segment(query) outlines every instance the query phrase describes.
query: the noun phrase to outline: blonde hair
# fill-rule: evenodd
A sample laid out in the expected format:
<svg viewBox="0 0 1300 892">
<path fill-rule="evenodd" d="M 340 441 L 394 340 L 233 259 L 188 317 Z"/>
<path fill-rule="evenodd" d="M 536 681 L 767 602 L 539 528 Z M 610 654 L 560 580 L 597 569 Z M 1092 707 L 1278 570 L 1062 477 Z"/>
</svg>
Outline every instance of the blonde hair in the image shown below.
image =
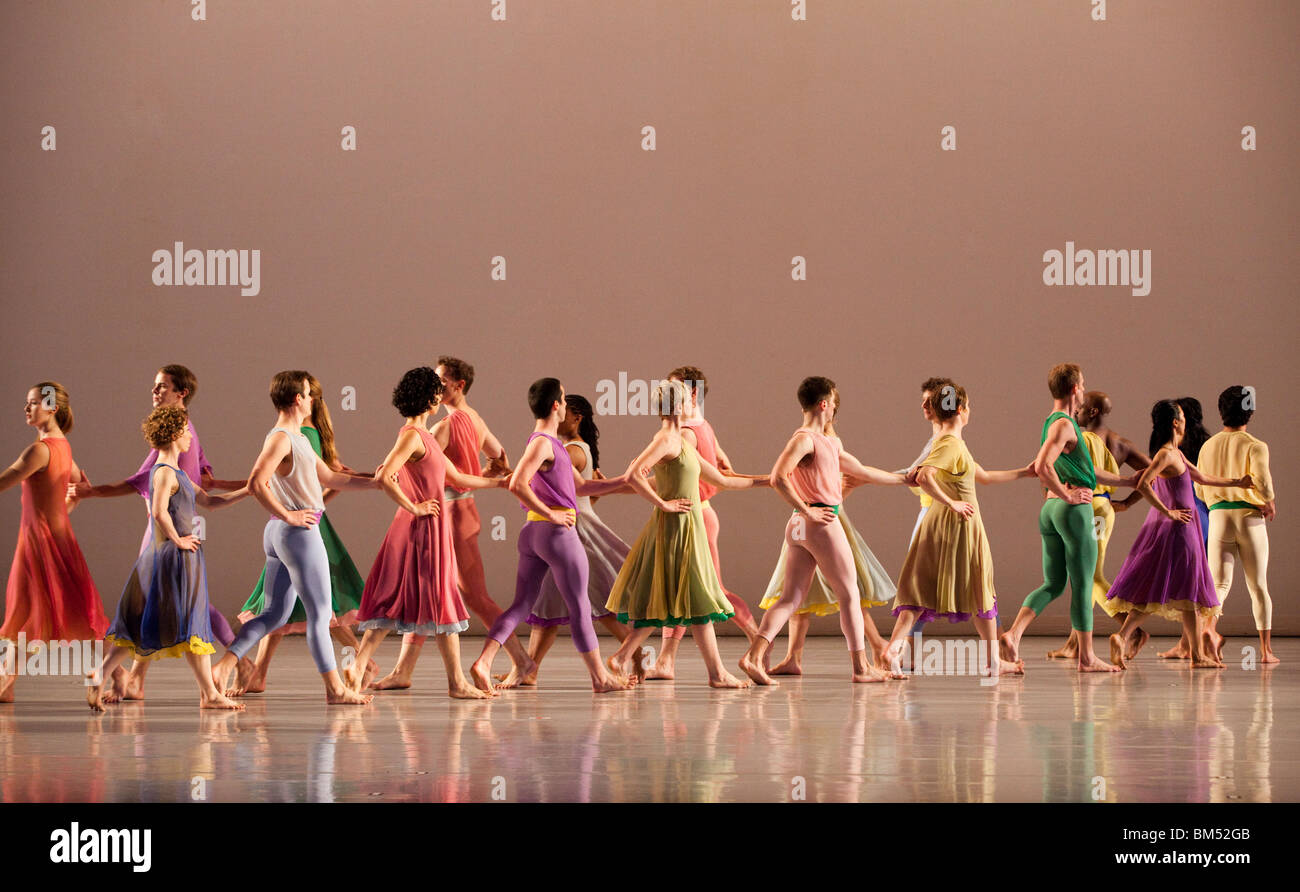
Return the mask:
<svg viewBox="0 0 1300 892">
<path fill-rule="evenodd" d="M 69 395 L 65 388 L 57 382 L 51 381 L 44 381 L 37 384 L 32 388 L 40 393 L 43 405 L 51 393 L 55 398 L 55 419 L 58 426 L 65 434 L 73 428 L 73 415 L 70 405 Z"/>
</svg>

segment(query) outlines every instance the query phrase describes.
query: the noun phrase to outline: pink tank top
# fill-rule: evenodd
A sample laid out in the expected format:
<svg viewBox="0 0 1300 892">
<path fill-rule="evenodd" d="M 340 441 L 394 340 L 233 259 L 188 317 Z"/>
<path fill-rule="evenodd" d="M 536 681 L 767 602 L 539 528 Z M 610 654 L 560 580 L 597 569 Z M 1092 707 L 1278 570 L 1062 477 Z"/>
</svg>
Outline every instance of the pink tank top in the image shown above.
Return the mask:
<svg viewBox="0 0 1300 892">
<path fill-rule="evenodd" d="M 448 444 L 444 454 L 447 460 L 461 473 L 478 476 L 480 472 L 478 435 L 472 420 L 467 413 L 456 411 L 448 415 L 449 433 Z M 455 492 L 469 492 L 470 490 L 458 487 L 450 486 Z"/>
<path fill-rule="evenodd" d="M 697 442 L 697 453 L 700 459 L 707 462 L 716 469 L 718 467 L 716 437 L 710 424 L 704 419 L 698 419 L 681 425 L 693 431 Z M 710 484 L 701 476 L 699 483 L 699 493 L 701 502 L 709 500 L 712 496 L 718 492 L 718 488 Z"/>
<path fill-rule="evenodd" d="M 842 479 L 839 464 L 840 447 L 838 442 L 821 433 L 801 429 L 795 433 L 809 436 L 813 444 L 812 456 L 807 456 L 795 467 L 791 477 L 796 492 L 805 502 L 838 505 L 842 500 Z"/>
</svg>

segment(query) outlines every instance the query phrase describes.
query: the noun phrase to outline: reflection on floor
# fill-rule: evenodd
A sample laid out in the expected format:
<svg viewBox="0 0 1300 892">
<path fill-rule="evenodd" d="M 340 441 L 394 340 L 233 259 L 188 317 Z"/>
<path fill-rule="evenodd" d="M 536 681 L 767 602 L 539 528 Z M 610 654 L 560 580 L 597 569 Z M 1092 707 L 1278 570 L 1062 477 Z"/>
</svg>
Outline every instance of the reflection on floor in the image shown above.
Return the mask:
<svg viewBox="0 0 1300 892">
<path fill-rule="evenodd" d="M 1300 639 L 1283 639 L 1274 644 L 1282 664 L 1249 668 L 1252 639 L 1231 639 L 1224 647 L 1227 670 L 1196 670 L 1154 657 L 1172 641 L 1154 641 L 1122 676 L 1080 675 L 1066 662 L 1041 659 L 1056 639 L 1026 639 L 1029 675 L 983 686 L 976 675 L 936 675 L 876 685 L 850 685 L 842 640 L 811 639 L 803 675 L 767 689 L 713 691 L 690 641 L 684 643 L 677 681 L 649 683 L 631 693 L 593 696 L 572 646 L 560 639 L 542 670 L 541 687 L 510 692 L 492 702 L 450 701 L 435 648 L 426 648 L 412 691 L 380 693 L 370 707 L 327 707 L 302 638 L 292 638 L 279 650 L 267 693 L 248 697 L 246 713 L 199 712 L 193 680 L 180 660 L 169 660 L 149 673 L 148 701 L 117 705 L 100 717 L 88 711 L 78 679 L 19 678 L 16 703 L 0 705 L 0 801 L 560 801 L 988 801 L 1292 801 L 1300 799 L 1300 747 L 1295 732 L 1300 692 Z M 744 642 L 724 637 L 722 654 L 733 667 Z M 397 654 L 395 640 L 380 650 L 379 661 L 387 669 Z M 479 639 L 462 641 L 466 664 L 478 653 Z"/>
</svg>

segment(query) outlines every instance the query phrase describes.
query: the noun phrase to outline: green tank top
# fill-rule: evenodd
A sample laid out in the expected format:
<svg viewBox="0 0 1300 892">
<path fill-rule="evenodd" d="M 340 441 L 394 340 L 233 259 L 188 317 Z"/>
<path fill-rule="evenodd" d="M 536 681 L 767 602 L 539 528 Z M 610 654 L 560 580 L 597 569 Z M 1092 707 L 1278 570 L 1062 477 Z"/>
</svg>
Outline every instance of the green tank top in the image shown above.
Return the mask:
<svg viewBox="0 0 1300 892">
<path fill-rule="evenodd" d="M 1097 484 L 1095 471 L 1087 444 L 1077 423 L 1070 415 L 1062 412 L 1052 412 L 1044 423 L 1040 440 L 1040 447 L 1045 440 L 1048 430 L 1057 418 L 1068 418 L 1073 427 L 1077 438 L 1076 448 L 1070 453 L 1062 451 L 1054 463 L 1054 468 L 1059 478 L 1064 484 L 1095 489 Z"/>
<path fill-rule="evenodd" d="M 667 500 L 686 498 L 699 503 L 699 488 L 700 466 L 694 449 L 683 438 L 681 451 L 677 457 L 668 462 L 657 464 L 654 468 L 655 489 L 660 498 Z"/>
</svg>

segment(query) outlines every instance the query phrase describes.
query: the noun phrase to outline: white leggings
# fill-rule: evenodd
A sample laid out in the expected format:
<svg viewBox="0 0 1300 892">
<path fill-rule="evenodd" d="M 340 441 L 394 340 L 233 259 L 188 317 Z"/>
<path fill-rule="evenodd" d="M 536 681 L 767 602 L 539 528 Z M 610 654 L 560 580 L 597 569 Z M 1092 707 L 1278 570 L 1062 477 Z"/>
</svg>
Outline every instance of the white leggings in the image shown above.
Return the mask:
<svg viewBox="0 0 1300 892">
<path fill-rule="evenodd" d="M 1257 630 L 1271 630 L 1271 614 L 1272 606 L 1266 579 L 1269 550 L 1265 519 L 1259 511 L 1244 509 L 1222 509 L 1209 511 L 1208 551 L 1209 567 L 1220 603 L 1224 603 L 1232 586 L 1236 557 L 1240 556 Z"/>
</svg>

